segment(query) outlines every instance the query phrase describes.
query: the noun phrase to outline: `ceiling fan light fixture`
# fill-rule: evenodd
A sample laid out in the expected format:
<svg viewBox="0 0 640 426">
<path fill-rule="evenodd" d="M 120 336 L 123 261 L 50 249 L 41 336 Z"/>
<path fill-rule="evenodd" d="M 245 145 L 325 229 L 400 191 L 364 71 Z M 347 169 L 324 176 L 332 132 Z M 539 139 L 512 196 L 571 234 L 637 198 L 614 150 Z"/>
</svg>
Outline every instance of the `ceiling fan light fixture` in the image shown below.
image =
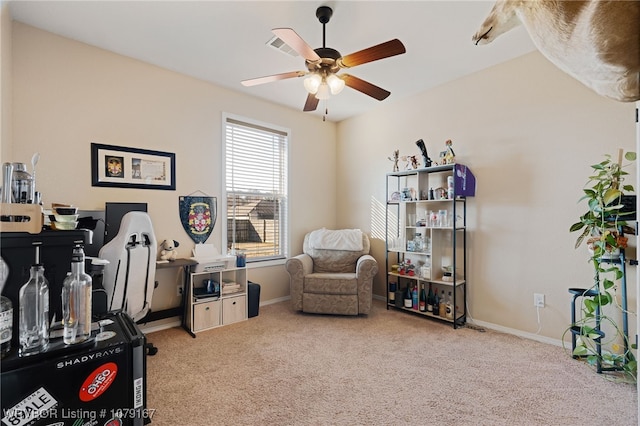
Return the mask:
<svg viewBox="0 0 640 426">
<path fill-rule="evenodd" d="M 307 76 L 304 80 L 304 86 L 308 93 L 315 94 L 317 93 L 322 82 L 322 77 L 318 74 L 314 73 Z"/>
<path fill-rule="evenodd" d="M 316 94 L 315 95 L 316 98 L 320 100 L 325 100 L 330 98 L 330 89 L 327 83 L 326 82 L 322 82 L 319 87 Z"/>
<path fill-rule="evenodd" d="M 336 95 L 340 93 L 344 88 L 345 86 L 345 82 L 335 74 L 331 74 L 326 78 L 326 82 L 330 88 L 331 94 Z"/>
</svg>

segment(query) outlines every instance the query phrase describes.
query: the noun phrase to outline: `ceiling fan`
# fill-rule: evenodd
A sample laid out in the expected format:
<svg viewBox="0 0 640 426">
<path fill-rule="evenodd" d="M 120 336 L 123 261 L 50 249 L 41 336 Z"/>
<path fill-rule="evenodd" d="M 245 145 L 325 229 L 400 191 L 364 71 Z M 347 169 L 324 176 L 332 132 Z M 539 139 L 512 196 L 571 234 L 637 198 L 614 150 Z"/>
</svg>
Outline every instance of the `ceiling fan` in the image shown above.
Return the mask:
<svg viewBox="0 0 640 426">
<path fill-rule="evenodd" d="M 336 50 L 325 46 L 325 26 L 329 21 L 333 12 L 329 6 L 320 6 L 316 12 L 316 16 L 323 26 L 323 44 L 322 48 L 312 49 L 292 28 L 276 28 L 271 31 L 305 59 L 306 66 L 308 71 L 294 71 L 241 81 L 244 86 L 252 86 L 297 77 L 306 77 L 304 83 L 305 88 L 308 94 L 303 111 L 315 111 L 320 100 L 329 98 L 330 94 L 336 95 L 343 89 L 345 85 L 381 101 L 389 96 L 390 92 L 359 78 L 346 73 L 338 74 L 341 69 L 348 68 L 393 56 L 405 53 L 406 49 L 400 40 L 395 39 L 343 56 Z"/>
</svg>

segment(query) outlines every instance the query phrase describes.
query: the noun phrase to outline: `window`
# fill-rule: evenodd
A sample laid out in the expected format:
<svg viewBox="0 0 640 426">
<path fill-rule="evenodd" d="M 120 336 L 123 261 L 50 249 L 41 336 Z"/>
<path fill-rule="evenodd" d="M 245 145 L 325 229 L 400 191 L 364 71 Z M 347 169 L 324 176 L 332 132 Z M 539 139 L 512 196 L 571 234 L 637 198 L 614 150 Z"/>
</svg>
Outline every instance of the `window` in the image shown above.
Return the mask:
<svg viewBox="0 0 640 426">
<path fill-rule="evenodd" d="M 283 259 L 287 257 L 287 186 L 288 130 L 279 129 L 273 126 L 226 115 L 224 116 L 225 134 L 223 146 L 225 206 L 227 219 L 226 223 L 227 251 L 240 250 L 245 251 L 248 262 L 264 260 Z"/>
</svg>

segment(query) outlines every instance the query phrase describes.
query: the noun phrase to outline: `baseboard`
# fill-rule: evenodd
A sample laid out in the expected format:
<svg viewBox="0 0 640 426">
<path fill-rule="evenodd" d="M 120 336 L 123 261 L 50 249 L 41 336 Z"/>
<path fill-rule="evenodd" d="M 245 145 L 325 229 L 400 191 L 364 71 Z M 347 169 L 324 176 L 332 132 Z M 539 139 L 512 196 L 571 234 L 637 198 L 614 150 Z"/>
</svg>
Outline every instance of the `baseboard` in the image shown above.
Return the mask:
<svg viewBox="0 0 640 426">
<path fill-rule="evenodd" d="M 172 317 L 165 319 L 161 320 L 143 324 L 138 324 L 139 329 L 145 334 L 147 334 L 167 329 L 181 326 L 181 321 L 179 317 Z"/>
<path fill-rule="evenodd" d="M 498 325 L 487 322 L 476 320 L 471 321 L 467 321 L 470 325 L 482 327 L 496 331 L 514 335 L 543 343 L 549 344 L 562 347 L 564 343 L 559 339 L 555 339 L 540 335 Z"/>
<path fill-rule="evenodd" d="M 496 331 L 514 335 L 532 340 L 538 341 L 544 343 L 562 347 L 564 343 L 559 339 L 555 339 L 540 335 L 502 326 L 488 322 L 476 320 L 467 321 L 468 324 L 473 326 L 482 327 Z M 374 294 L 372 298 L 386 303 L 386 297 Z"/>
<path fill-rule="evenodd" d="M 272 299 L 260 303 L 259 306 L 264 306 L 281 302 L 286 301 L 291 299 L 291 297 L 290 296 L 287 296 L 279 298 L 273 299 Z"/>
</svg>

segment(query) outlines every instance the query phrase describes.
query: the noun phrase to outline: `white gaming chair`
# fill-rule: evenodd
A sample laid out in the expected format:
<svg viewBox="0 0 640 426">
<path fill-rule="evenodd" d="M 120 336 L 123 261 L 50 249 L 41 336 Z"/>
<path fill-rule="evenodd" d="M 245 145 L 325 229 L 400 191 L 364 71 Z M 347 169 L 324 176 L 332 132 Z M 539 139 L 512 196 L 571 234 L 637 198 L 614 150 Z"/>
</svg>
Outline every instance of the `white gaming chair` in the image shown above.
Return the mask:
<svg viewBox="0 0 640 426">
<path fill-rule="evenodd" d="M 118 233 L 114 238 L 100 249 L 98 257 L 110 261 L 104 268 L 103 279 L 103 286 L 107 294 L 108 311 L 120 310 L 126 313 L 136 322 L 145 317 L 150 309 L 155 283 L 156 256 L 157 244 L 150 217 L 146 212 L 132 211 L 123 216 Z M 151 345 L 148 345 L 149 354 L 153 355 L 158 350 Z"/>
</svg>

